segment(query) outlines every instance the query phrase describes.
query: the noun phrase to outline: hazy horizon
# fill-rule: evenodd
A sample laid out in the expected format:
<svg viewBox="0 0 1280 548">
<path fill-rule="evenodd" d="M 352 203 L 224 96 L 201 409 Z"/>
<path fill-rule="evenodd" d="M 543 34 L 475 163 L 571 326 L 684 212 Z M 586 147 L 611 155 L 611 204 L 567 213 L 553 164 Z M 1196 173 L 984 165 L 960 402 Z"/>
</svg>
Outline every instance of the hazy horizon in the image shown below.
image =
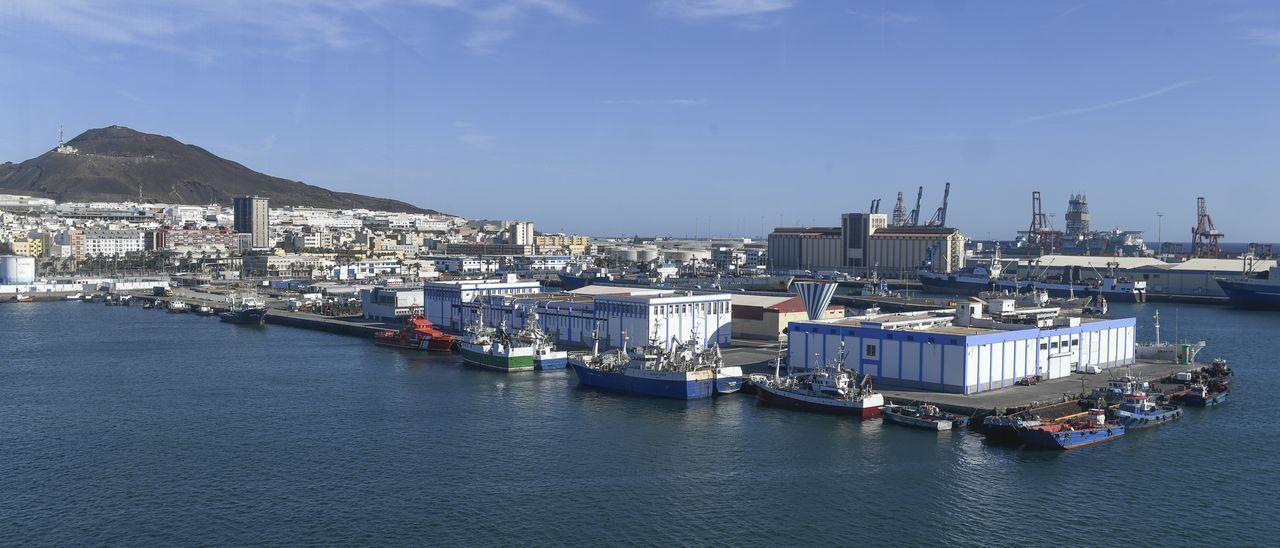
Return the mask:
<svg viewBox="0 0 1280 548">
<path fill-rule="evenodd" d="M 932 216 L 947 181 L 953 183 L 948 222 L 974 239 L 1007 239 L 1030 222 L 1030 192 L 1039 189 L 1058 229 L 1070 194 L 1087 193 L 1095 229 L 1144 229 L 1148 240 L 1188 241 L 1198 196 L 1205 196 L 1217 227 L 1233 242 L 1276 241 L 1274 159 L 1280 136 L 1275 96 L 1280 73 L 1280 5 L 1265 2 L 1104 4 L 1086 3 L 821 2 L 797 0 L 665 0 L 606 4 L 561 0 L 415 0 L 217 2 L 207 6 L 120 1 L 56 2 L 17 0 L 0 7 L 1 122 L 0 161 L 23 161 L 53 148 L 61 124 L 70 138 L 87 129 L 117 124 L 177 138 L 267 174 L 344 191 L 391 198 L 468 217 L 531 219 L 539 230 L 605 235 L 755 236 L 777 225 L 836 226 L 842 212 L 866 210 L 873 198 L 889 213 L 899 190 L 912 208 L 917 186 L 925 186 L 921 218 Z"/>
</svg>

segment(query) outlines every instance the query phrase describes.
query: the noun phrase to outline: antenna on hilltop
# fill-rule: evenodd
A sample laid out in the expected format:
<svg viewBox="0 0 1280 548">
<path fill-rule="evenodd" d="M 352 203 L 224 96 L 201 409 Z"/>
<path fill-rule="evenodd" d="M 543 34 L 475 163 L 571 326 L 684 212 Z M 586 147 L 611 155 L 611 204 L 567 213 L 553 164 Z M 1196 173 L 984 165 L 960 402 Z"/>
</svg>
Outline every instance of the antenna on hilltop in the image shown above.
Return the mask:
<svg viewBox="0 0 1280 548">
<path fill-rule="evenodd" d="M 63 138 L 63 127 L 64 126 L 60 125 L 58 131 L 58 147 L 60 148 L 62 147 L 64 143 Z"/>
</svg>

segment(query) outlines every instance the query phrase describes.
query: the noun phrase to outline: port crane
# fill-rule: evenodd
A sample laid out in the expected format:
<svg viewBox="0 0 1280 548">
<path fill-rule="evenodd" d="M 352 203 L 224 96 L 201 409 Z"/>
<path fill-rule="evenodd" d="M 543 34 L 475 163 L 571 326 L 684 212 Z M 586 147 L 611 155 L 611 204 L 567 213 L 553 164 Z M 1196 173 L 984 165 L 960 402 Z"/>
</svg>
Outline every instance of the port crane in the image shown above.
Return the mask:
<svg viewBox="0 0 1280 548">
<path fill-rule="evenodd" d="M 1216 257 L 1222 255 L 1219 243 L 1224 234 L 1216 229 L 1212 219 L 1207 210 L 1206 199 L 1202 197 L 1197 197 L 1197 224 L 1192 230 L 1192 257 Z"/>
<path fill-rule="evenodd" d="M 923 189 L 923 186 L 919 186 L 915 207 L 908 216 L 906 225 L 911 226 L 919 226 L 919 219 Z"/>
<path fill-rule="evenodd" d="M 950 183 L 946 182 L 944 189 L 944 195 L 942 203 L 935 213 L 932 219 L 928 222 L 927 226 L 938 227 L 943 227 L 945 226 L 948 204 L 950 187 Z"/>
</svg>

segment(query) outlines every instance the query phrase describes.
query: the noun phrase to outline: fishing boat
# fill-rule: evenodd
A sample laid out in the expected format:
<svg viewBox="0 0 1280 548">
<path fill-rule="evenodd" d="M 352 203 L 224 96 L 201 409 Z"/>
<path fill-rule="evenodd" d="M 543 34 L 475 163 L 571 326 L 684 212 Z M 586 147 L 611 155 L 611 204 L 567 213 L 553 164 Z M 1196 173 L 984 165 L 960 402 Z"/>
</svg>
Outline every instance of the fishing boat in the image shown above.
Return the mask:
<svg viewBox="0 0 1280 548">
<path fill-rule="evenodd" d="M 536 311 L 530 311 L 523 328 L 514 332 L 508 330 L 504 321 L 496 329 L 483 326 L 481 311 L 475 314 L 475 321 L 465 331 L 459 346 L 465 363 L 506 372 L 561 369 L 565 368 L 568 360 L 567 352 L 556 349 L 551 339 L 541 328 Z"/>
<path fill-rule="evenodd" d="M 228 310 L 218 315 L 222 322 L 244 325 L 265 325 L 267 316 L 267 309 L 265 303 L 253 292 L 231 293 L 227 298 Z"/>
<path fill-rule="evenodd" d="M 1150 383 L 1139 380 L 1129 375 L 1126 375 L 1118 378 L 1109 380 L 1107 385 L 1104 389 L 1096 390 L 1093 395 L 1094 399 L 1100 399 L 1109 404 L 1116 404 L 1122 401 L 1126 397 L 1135 394 L 1143 394 L 1150 390 Z"/>
<path fill-rule="evenodd" d="M 873 391 L 871 374 L 864 375 L 860 381 L 856 372 L 844 369 L 846 351 L 842 341 L 836 359 L 820 368 L 803 372 L 781 375 L 781 354 L 775 361 L 775 372 L 772 377 L 758 374 L 751 377 L 759 404 L 802 410 L 872 418 L 880 415 L 884 400 L 882 395 Z"/>
<path fill-rule="evenodd" d="M 211 316 L 214 314 L 214 310 L 212 307 L 205 305 L 200 305 L 195 307 L 193 311 L 196 314 L 200 316 Z"/>
<path fill-rule="evenodd" d="M 154 301 L 148 300 L 144 300 L 142 306 L 143 309 L 152 309 L 156 306 L 155 305 Z"/>
<path fill-rule="evenodd" d="M 407 319 L 400 330 L 386 330 L 376 333 L 374 337 L 375 344 L 388 347 L 419 350 L 452 351 L 457 345 L 457 338 L 443 332 L 436 328 L 435 324 L 426 319 L 423 315 L 417 314 Z"/>
<path fill-rule="evenodd" d="M 117 300 L 118 305 L 123 306 L 130 306 L 134 296 L 127 294 L 121 294 Z"/>
<path fill-rule="evenodd" d="M 1125 396 L 1123 400 L 1112 412 L 1113 417 L 1127 429 L 1139 429 L 1159 425 L 1180 418 L 1183 412 L 1180 406 L 1168 404 L 1159 404 L 1142 391 Z"/>
<path fill-rule="evenodd" d="M 80 293 L 76 293 L 72 295 L 68 295 L 63 298 L 66 300 L 81 300 L 84 294 Z"/>
<path fill-rule="evenodd" d="M 170 313 L 184 313 L 188 312 L 190 307 L 183 301 L 172 301 L 168 304 L 167 311 Z"/>
<path fill-rule="evenodd" d="M 1215 280 L 1229 300 L 1232 305 L 1240 308 L 1280 310 L 1280 264 L 1270 269 L 1259 277 L 1248 276 L 1247 272 L 1238 279 L 1215 278 Z"/>
<path fill-rule="evenodd" d="M 23 294 L 17 294 L 11 297 L 11 302 L 32 302 L 33 298 L 29 295 Z"/>
<path fill-rule="evenodd" d="M 1042 425 L 1043 421 L 1037 416 L 1025 411 L 1020 413 L 987 416 L 983 419 L 982 428 L 983 433 L 989 441 L 999 443 L 1021 443 L 1021 439 L 1018 434 L 1017 429 Z"/>
<path fill-rule="evenodd" d="M 1125 434 L 1125 427 L 1118 422 L 1106 420 L 1106 412 L 1102 409 L 1091 409 L 1082 417 L 1047 423 L 1035 426 L 1019 427 L 1017 431 L 1021 439 L 1028 447 L 1037 448 L 1067 450 L 1116 439 Z"/>
<path fill-rule="evenodd" d="M 654 334 L 647 345 L 627 349 L 627 337 L 624 332 L 622 349 L 609 352 L 600 352 L 598 329 L 593 331 L 593 350 L 589 353 L 572 356 L 568 361 L 580 386 L 639 395 L 691 400 L 736 392 L 742 388 L 743 378 L 741 367 L 725 365 L 717 344 L 709 348 L 702 346 L 695 331 L 688 342 L 671 341 L 669 350 Z"/>
<path fill-rule="evenodd" d="M 934 405 L 930 404 L 924 404 L 917 406 L 890 404 L 885 404 L 882 410 L 884 418 L 889 421 L 917 428 L 936 431 L 946 431 L 955 428 L 964 428 L 968 423 L 968 417 L 944 412 Z"/>
<path fill-rule="evenodd" d="M 1195 363 L 1195 357 L 1207 346 L 1204 340 L 1193 342 L 1170 342 L 1161 340 L 1160 319 L 1159 309 L 1153 314 L 1155 343 L 1139 343 L 1135 349 L 1136 357 L 1140 359 L 1187 365 Z"/>
<path fill-rule="evenodd" d="M 1183 405 L 1199 407 L 1208 407 L 1218 405 L 1226 402 L 1228 398 L 1228 392 L 1223 384 L 1212 381 L 1208 382 L 1195 382 L 1184 391 L 1170 397 Z"/>
</svg>

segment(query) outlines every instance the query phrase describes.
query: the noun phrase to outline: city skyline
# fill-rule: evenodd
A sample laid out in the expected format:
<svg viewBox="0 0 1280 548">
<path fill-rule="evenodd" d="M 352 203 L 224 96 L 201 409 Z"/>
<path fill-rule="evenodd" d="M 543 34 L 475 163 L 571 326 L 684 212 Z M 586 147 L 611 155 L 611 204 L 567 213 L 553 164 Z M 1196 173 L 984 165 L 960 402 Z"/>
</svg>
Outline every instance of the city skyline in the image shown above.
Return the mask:
<svg viewBox="0 0 1280 548">
<path fill-rule="evenodd" d="M 0 136 L 0 161 L 21 161 L 54 148 L 57 127 L 65 124 L 69 137 L 89 128 L 118 124 L 176 137 L 261 172 L 339 190 L 389 197 L 472 218 L 528 218 L 542 230 L 594 234 L 759 235 L 778 225 L 835 226 L 843 212 L 865 211 L 873 198 L 888 212 L 900 190 L 912 206 L 916 186 L 925 186 L 922 218 L 939 206 L 944 182 L 953 183 L 949 220 L 973 239 L 1008 238 L 1029 223 L 1031 190 L 1040 190 L 1059 230 L 1070 193 L 1088 193 L 1095 229 L 1145 229 L 1149 240 L 1187 241 L 1195 221 L 1195 198 L 1203 195 L 1227 242 L 1276 240 L 1268 205 L 1280 196 L 1269 180 L 1270 152 L 1280 141 L 1272 105 L 1280 58 L 1280 10 L 1265 2 L 1220 5 L 954 4 L 761 0 L 658 1 L 607 5 L 547 0 L 222 3 L 199 7 L 130 2 L 14 2 L 0 9 L 0 57 L 7 59 L 0 120 L 11 130 Z"/>
</svg>

